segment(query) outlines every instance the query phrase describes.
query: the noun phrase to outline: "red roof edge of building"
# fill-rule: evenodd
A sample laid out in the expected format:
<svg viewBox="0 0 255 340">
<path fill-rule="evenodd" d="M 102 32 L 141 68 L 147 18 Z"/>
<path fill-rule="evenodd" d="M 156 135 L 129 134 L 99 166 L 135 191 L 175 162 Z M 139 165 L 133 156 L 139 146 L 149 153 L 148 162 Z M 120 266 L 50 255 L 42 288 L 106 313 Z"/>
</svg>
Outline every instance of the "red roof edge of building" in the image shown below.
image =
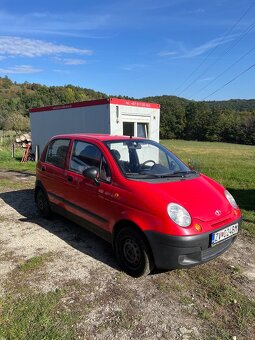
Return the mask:
<svg viewBox="0 0 255 340">
<path fill-rule="evenodd" d="M 106 104 L 110 104 L 121 105 L 139 107 L 150 108 L 154 108 L 159 109 L 160 105 L 155 103 L 151 103 L 132 100 L 127 99 L 111 98 L 104 98 L 102 99 L 94 100 L 72 103 L 60 105 L 56 105 L 43 107 L 33 108 L 28 111 L 33 112 L 37 112 L 50 111 L 66 109 L 72 108 L 76 108 L 89 106 L 93 106 Z"/>
</svg>

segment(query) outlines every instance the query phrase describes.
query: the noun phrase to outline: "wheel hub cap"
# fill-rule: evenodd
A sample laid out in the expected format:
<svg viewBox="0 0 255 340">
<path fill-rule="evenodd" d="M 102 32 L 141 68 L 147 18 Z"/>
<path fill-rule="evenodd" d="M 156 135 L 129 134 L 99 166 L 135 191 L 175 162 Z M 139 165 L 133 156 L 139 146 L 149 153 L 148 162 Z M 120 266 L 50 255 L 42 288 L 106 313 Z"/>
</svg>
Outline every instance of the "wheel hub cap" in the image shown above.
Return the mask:
<svg viewBox="0 0 255 340">
<path fill-rule="evenodd" d="M 124 254 L 125 257 L 128 262 L 133 265 L 138 265 L 140 261 L 141 255 L 139 247 L 135 241 L 130 239 L 127 239 L 124 244 L 123 250 Z"/>
</svg>

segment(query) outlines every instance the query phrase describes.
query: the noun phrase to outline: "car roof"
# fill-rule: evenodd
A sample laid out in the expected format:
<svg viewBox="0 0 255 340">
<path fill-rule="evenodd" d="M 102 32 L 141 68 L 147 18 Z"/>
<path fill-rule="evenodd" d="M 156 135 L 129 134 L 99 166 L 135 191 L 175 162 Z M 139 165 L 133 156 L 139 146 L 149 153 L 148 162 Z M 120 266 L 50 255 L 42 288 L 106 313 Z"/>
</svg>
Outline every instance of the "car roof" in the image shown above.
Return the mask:
<svg viewBox="0 0 255 340">
<path fill-rule="evenodd" d="M 145 138 L 141 138 L 126 136 L 121 136 L 106 134 L 101 134 L 87 133 L 85 134 L 79 133 L 75 134 L 63 134 L 54 136 L 53 138 L 61 138 L 80 139 L 84 139 L 84 140 L 88 138 L 90 139 L 94 139 L 102 141 L 107 141 L 126 140 L 131 140 L 129 139 L 136 140 L 140 140 Z"/>
</svg>

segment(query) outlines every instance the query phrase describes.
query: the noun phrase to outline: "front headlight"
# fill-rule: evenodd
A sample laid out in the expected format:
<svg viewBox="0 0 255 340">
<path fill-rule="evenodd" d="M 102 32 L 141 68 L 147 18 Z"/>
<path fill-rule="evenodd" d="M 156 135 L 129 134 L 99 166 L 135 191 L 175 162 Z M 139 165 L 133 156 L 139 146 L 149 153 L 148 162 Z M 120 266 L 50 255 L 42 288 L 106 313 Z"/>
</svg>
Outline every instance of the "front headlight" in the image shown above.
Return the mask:
<svg viewBox="0 0 255 340">
<path fill-rule="evenodd" d="M 191 223 L 191 217 L 187 210 L 185 208 L 178 204 L 174 203 L 170 203 L 167 207 L 167 211 L 170 218 L 177 224 L 182 227 L 188 227 Z"/>
<path fill-rule="evenodd" d="M 233 208 L 238 209 L 238 206 L 234 198 L 228 191 L 229 190 L 225 190 L 225 192 L 224 192 L 227 199 Z"/>
</svg>

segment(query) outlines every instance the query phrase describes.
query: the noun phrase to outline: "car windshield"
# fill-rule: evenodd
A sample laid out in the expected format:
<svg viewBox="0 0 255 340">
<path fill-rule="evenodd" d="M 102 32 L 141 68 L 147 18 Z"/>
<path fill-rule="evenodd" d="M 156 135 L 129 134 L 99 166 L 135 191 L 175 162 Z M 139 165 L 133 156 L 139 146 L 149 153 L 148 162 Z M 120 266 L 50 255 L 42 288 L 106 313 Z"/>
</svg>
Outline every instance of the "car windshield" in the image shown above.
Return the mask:
<svg viewBox="0 0 255 340">
<path fill-rule="evenodd" d="M 114 141 L 106 142 L 106 144 L 122 172 L 126 177 L 135 178 L 152 178 L 175 177 L 182 177 L 195 172 L 190 170 L 187 166 L 168 150 L 161 145 L 151 140 L 130 140 Z"/>
</svg>

